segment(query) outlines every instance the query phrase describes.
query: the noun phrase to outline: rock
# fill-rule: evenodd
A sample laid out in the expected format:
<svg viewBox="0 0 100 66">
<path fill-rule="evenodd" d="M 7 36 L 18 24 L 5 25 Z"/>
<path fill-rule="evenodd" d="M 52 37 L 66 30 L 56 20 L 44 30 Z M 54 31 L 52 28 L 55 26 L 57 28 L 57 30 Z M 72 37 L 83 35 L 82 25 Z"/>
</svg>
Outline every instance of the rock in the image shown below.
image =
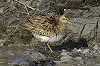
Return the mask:
<svg viewBox="0 0 100 66">
<path fill-rule="evenodd" d="M 92 12 L 91 15 L 92 16 L 100 16 L 100 6 L 96 7 L 90 8 L 90 12 Z"/>
<path fill-rule="evenodd" d="M 93 34 L 96 33 L 97 32 L 96 28 L 97 29 L 99 28 L 95 26 L 100 24 L 97 24 L 97 22 L 98 22 L 100 18 L 99 19 L 97 18 L 72 18 L 71 20 L 70 18 L 70 23 L 71 21 L 73 25 L 68 25 L 67 23 L 67 28 L 73 32 L 71 34 L 74 36 L 72 38 L 75 40 L 77 40 L 82 37 L 87 39 L 88 40 L 93 38 L 97 35 Z M 100 37 L 96 38 L 99 39 L 99 38 Z M 91 26 L 92 26 L 92 27 L 91 28 Z M 95 31 L 96 29 L 96 32 Z M 68 31 L 67 30 L 67 32 L 68 32 Z M 99 32 L 98 33 L 99 35 Z M 69 35 L 70 35 L 70 34 L 69 33 Z M 78 37 L 77 38 L 77 36 L 78 36 Z M 88 37 L 89 37 L 89 38 L 88 39 Z M 70 37 L 70 39 L 71 39 L 71 38 Z"/>
<path fill-rule="evenodd" d="M 76 57 L 76 60 L 82 60 L 82 58 L 80 57 Z"/>
<path fill-rule="evenodd" d="M 88 49 L 84 49 L 86 50 L 83 50 L 84 55 L 85 53 L 89 53 L 90 50 Z"/>
<path fill-rule="evenodd" d="M 99 49 L 98 45 L 97 44 L 93 47 L 95 50 Z"/>
<path fill-rule="evenodd" d="M 72 59 L 72 57 L 67 54 L 69 53 L 65 51 L 67 50 L 62 50 L 61 56 L 62 56 L 60 60 L 63 61 L 68 61 Z"/>
<path fill-rule="evenodd" d="M 0 13 L 4 13 L 3 12 L 4 7 L 0 8 Z"/>
<path fill-rule="evenodd" d="M 63 49 L 61 54 L 62 56 L 67 55 L 67 54 L 66 50 Z"/>
<path fill-rule="evenodd" d="M 12 62 L 8 63 L 8 64 L 12 65 L 16 65 L 27 66 L 31 66 L 29 65 L 33 66 L 37 66 L 38 63 L 38 65 L 47 66 L 51 66 L 56 64 L 52 61 L 51 61 L 45 57 L 42 53 L 33 51 L 27 51 L 23 53 L 13 60 Z"/>
</svg>

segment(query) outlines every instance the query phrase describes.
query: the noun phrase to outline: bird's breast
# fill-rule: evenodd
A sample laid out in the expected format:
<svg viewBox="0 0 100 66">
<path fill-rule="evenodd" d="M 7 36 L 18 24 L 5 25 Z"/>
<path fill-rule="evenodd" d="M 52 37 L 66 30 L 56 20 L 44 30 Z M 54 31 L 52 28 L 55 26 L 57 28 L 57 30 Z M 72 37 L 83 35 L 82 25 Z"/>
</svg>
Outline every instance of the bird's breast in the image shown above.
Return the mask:
<svg viewBox="0 0 100 66">
<path fill-rule="evenodd" d="M 56 42 L 60 40 L 65 36 L 65 32 L 61 33 L 63 34 L 55 34 L 51 36 L 44 36 L 37 34 L 34 33 L 34 36 L 42 42 Z"/>
</svg>

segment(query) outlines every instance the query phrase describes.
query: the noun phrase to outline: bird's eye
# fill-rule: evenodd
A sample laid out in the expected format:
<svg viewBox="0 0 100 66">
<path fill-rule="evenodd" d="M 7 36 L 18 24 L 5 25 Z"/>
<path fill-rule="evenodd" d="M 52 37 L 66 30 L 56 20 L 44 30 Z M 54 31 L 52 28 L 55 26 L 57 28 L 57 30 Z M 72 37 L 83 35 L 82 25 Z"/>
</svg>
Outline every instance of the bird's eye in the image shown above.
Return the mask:
<svg viewBox="0 0 100 66">
<path fill-rule="evenodd" d="M 68 20 L 66 17 L 65 20 Z"/>
<path fill-rule="evenodd" d="M 66 18 L 65 20 L 67 20 Z"/>
</svg>

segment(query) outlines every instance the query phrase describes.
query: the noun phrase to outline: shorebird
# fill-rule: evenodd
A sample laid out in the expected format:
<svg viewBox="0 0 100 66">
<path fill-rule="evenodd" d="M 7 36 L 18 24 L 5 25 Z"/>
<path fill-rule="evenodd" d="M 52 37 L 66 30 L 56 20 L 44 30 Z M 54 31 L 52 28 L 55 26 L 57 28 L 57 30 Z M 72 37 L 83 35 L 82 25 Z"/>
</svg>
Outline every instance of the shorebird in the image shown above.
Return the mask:
<svg viewBox="0 0 100 66">
<path fill-rule="evenodd" d="M 65 36 L 65 32 L 66 26 L 65 24 L 67 23 L 72 24 L 70 21 L 69 17 L 65 14 L 63 14 L 59 19 L 58 17 L 54 15 L 54 16 L 41 17 L 33 18 L 34 17 L 26 19 L 29 21 L 27 22 L 26 23 L 25 21 L 24 26 L 21 26 L 30 31 L 31 31 L 34 36 L 42 42 L 47 42 L 47 46 L 48 46 L 51 51 L 51 54 L 53 52 L 49 45 L 48 44 L 50 42 L 56 42 L 60 40 Z"/>
</svg>

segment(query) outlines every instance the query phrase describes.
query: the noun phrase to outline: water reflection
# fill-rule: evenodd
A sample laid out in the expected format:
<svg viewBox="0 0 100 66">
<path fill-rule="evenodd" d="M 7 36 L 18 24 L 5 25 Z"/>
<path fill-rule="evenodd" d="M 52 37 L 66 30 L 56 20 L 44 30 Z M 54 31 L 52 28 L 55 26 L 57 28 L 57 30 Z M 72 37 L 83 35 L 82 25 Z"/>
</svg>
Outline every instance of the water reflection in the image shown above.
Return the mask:
<svg viewBox="0 0 100 66">
<path fill-rule="evenodd" d="M 20 54 L 24 52 L 25 50 L 21 48 L 16 47 L 15 49 L 15 47 L 11 47 L 7 48 L 8 47 L 2 47 L 4 48 L 0 48 L 0 66 L 12 66 L 8 64 L 8 63 Z"/>
<path fill-rule="evenodd" d="M 12 47 L 14 48 L 10 48 L 2 47 L 4 48 L 0 48 L 0 66 L 12 66 L 7 63 L 9 63 L 15 58 L 19 56 L 21 54 L 26 51 L 25 48 L 20 48 L 16 47 L 18 48 Z M 69 66 L 100 66 L 100 57 L 87 57 L 81 60 L 75 60 L 71 61 L 73 60 L 69 61 L 53 61 L 57 63 L 57 66 L 59 65 L 60 66 L 64 66 L 62 65 Z M 55 52 L 56 52 L 56 51 L 55 50 Z M 99 56 L 99 55 L 98 54 L 98 56 Z M 16 61 L 15 62 L 16 64 Z"/>
</svg>

